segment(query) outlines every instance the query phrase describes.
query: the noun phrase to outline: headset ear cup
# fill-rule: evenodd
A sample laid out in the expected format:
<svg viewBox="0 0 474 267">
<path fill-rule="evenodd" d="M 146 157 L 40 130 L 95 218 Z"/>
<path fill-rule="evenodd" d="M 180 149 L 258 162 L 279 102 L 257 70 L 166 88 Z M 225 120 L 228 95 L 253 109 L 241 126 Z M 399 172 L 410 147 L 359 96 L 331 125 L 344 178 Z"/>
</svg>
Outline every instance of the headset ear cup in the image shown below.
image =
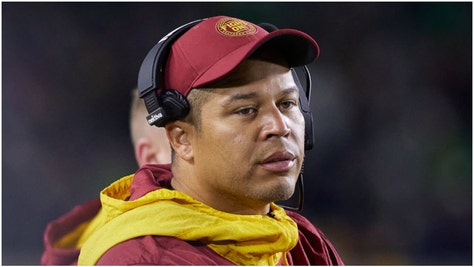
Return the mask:
<svg viewBox="0 0 474 267">
<path fill-rule="evenodd" d="M 189 112 L 189 104 L 185 97 L 182 94 L 175 90 L 165 90 L 160 93 L 159 97 L 161 105 L 165 110 L 167 115 L 166 119 L 163 124 L 165 124 L 170 121 L 184 118 Z"/>
<path fill-rule="evenodd" d="M 291 69 L 292 74 L 295 82 L 299 90 L 300 95 L 299 98 L 300 110 L 304 118 L 305 124 L 305 150 L 312 150 L 314 142 L 313 129 L 313 119 L 307 95 L 298 77 L 298 75 L 295 69 Z M 311 90 L 311 88 L 308 89 Z"/>
<path fill-rule="evenodd" d="M 309 104 L 306 95 L 300 93 L 300 99 L 299 97 L 300 106 L 300 110 L 304 118 L 305 124 L 305 150 L 311 150 L 313 147 L 314 142 L 313 127 L 313 119 L 312 114 L 309 108 Z"/>
<path fill-rule="evenodd" d="M 310 150 L 312 149 L 314 144 L 313 125 L 313 120 L 312 113 L 310 112 L 304 112 L 301 114 L 303 114 L 305 122 L 305 150 Z"/>
</svg>

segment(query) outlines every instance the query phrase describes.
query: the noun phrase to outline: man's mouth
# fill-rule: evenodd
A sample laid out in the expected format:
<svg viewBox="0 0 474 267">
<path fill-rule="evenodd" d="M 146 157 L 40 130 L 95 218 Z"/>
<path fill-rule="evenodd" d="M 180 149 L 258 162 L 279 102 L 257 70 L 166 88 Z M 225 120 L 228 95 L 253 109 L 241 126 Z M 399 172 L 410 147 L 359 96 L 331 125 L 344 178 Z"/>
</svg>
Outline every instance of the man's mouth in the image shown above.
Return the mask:
<svg viewBox="0 0 474 267">
<path fill-rule="evenodd" d="M 295 157 L 292 153 L 286 151 L 284 152 L 276 152 L 272 154 L 263 161 L 260 165 L 260 166 L 269 171 L 274 172 L 286 172 L 293 168 L 296 162 Z"/>
</svg>

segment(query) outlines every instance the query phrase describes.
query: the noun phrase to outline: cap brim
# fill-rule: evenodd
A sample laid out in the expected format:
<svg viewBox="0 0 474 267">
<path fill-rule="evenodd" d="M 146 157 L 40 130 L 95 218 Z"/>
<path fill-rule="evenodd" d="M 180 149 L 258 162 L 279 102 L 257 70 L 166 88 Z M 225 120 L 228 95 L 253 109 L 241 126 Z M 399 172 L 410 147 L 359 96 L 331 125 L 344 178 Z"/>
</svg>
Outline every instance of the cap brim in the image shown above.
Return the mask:
<svg viewBox="0 0 474 267">
<path fill-rule="evenodd" d="M 280 50 L 284 56 L 290 68 L 308 64 L 316 60 L 319 55 L 319 46 L 310 36 L 300 31 L 289 29 L 280 29 L 272 32 L 260 39 L 245 45 L 233 51 L 218 61 L 207 70 L 192 83 L 192 88 L 198 88 L 215 81 L 229 73 L 240 64 L 243 60 L 247 58 L 263 45 L 270 45 Z"/>
</svg>

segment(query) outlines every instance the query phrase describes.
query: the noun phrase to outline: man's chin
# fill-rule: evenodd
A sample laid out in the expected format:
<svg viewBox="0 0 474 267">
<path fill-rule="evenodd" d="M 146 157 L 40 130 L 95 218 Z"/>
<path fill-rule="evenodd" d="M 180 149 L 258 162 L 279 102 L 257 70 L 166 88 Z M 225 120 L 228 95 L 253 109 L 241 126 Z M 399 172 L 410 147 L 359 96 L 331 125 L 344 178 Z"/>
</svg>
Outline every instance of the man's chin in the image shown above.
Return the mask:
<svg viewBox="0 0 474 267">
<path fill-rule="evenodd" d="M 265 192 L 262 192 L 262 195 L 268 203 L 273 202 L 284 201 L 289 199 L 293 196 L 295 189 L 295 184 L 293 183 L 281 183 L 277 186 L 275 186 Z"/>
</svg>

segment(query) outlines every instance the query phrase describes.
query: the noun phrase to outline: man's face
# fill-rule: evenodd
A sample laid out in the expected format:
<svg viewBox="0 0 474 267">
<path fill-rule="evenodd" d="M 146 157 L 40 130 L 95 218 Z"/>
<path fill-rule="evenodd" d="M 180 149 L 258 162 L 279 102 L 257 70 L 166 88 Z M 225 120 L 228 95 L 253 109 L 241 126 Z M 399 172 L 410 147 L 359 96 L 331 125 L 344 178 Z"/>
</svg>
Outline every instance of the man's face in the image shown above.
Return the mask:
<svg viewBox="0 0 474 267">
<path fill-rule="evenodd" d="M 207 204 L 225 211 L 245 213 L 256 208 L 266 206 L 271 202 L 289 198 L 293 194 L 304 156 L 304 119 L 299 109 L 299 91 L 288 68 L 273 63 L 257 60 L 245 60 L 233 74 L 230 85 L 223 88 L 217 88 L 210 91 L 206 101 L 202 106 L 200 128 L 192 138 L 195 173 L 200 185 L 199 194 Z"/>
</svg>

